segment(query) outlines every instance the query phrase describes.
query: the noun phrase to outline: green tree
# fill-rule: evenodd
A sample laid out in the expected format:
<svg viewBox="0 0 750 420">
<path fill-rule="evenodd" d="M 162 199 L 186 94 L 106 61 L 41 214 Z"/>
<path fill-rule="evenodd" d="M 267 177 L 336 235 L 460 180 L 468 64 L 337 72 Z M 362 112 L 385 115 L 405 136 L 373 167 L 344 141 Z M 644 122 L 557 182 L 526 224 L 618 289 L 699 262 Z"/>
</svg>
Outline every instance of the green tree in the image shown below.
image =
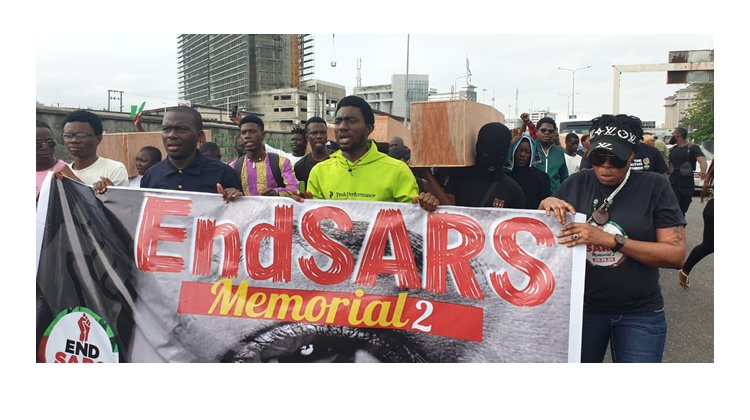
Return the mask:
<svg viewBox="0 0 750 420">
<path fill-rule="evenodd" d="M 705 141 L 714 139 L 714 83 L 701 83 L 693 85 L 697 90 L 695 100 L 688 108 L 686 112 L 686 117 L 682 122 L 683 126 L 687 126 L 690 132 L 690 138 L 692 142 L 701 143 Z"/>
</svg>

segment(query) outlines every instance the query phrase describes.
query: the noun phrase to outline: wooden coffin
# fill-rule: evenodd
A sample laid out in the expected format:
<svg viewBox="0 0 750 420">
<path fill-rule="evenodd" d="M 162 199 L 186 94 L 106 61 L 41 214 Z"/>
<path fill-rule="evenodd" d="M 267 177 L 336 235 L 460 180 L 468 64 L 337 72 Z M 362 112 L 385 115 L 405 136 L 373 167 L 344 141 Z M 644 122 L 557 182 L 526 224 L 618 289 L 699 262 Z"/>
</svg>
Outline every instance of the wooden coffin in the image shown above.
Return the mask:
<svg viewBox="0 0 750 420">
<path fill-rule="evenodd" d="M 135 158 L 140 149 L 146 146 L 152 146 L 158 148 L 162 153 L 162 159 L 166 158 L 166 150 L 164 149 L 161 132 L 138 132 L 116 133 L 107 133 L 102 135 L 102 140 L 97 150 L 98 156 L 116 160 L 124 164 L 130 177 L 138 175 L 135 165 Z M 204 130 L 206 140 L 211 138 L 211 130 Z"/>
<path fill-rule="evenodd" d="M 369 138 L 374 140 L 377 142 L 389 143 L 392 138 L 397 136 L 403 139 L 405 145 L 410 147 L 411 139 L 411 132 L 402 122 L 386 115 L 379 115 L 375 114 L 375 124 L 373 132 L 370 134 Z"/>
<path fill-rule="evenodd" d="M 405 146 L 410 146 L 411 136 L 411 132 L 402 122 L 389 116 L 376 114 L 375 119 L 374 130 L 367 138 L 380 142 L 388 143 L 390 139 L 396 136 L 403 138 Z M 334 125 L 328 125 L 328 139 L 335 141 L 336 137 L 335 136 Z"/>
<path fill-rule="evenodd" d="M 505 123 L 505 118 L 503 114 L 491 106 L 467 100 L 449 100 L 445 101 L 412 102 L 410 110 L 411 120 L 411 137 L 410 141 L 411 157 L 410 167 L 455 167 L 472 166 L 475 162 L 475 145 L 480 128 L 486 123 L 495 122 Z"/>
</svg>

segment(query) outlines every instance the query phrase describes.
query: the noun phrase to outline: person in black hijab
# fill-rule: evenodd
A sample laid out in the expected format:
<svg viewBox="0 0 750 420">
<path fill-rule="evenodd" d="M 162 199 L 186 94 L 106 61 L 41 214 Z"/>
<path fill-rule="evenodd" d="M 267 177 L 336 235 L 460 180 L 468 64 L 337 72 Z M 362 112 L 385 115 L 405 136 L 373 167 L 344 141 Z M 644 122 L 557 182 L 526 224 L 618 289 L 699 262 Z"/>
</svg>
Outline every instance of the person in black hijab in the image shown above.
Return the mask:
<svg viewBox="0 0 750 420">
<path fill-rule="evenodd" d="M 446 204 L 470 207 L 485 207 L 526 208 L 526 199 L 523 191 L 516 181 L 509 177 L 504 175 L 504 167 L 507 157 L 511 141 L 511 132 L 506 126 L 500 123 L 495 122 L 486 124 L 480 129 L 476 145 L 476 158 L 474 166 L 454 170 L 451 174 L 445 188 Z"/>
<path fill-rule="evenodd" d="M 541 201 L 551 195 L 551 189 L 549 177 L 542 171 L 533 166 L 534 160 L 537 156 L 537 144 L 529 135 L 525 135 L 518 138 L 511 147 L 511 151 L 506 168 L 508 175 L 518 183 L 524 192 L 526 199 L 526 209 L 537 209 Z"/>
</svg>

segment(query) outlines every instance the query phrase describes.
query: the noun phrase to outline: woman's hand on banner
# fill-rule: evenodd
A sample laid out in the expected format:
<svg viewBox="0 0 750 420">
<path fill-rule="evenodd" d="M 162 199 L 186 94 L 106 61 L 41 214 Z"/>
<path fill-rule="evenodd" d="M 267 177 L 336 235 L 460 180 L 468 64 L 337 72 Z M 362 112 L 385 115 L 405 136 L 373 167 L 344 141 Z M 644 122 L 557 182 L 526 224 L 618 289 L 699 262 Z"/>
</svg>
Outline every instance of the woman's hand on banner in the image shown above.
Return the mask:
<svg viewBox="0 0 750 420">
<path fill-rule="evenodd" d="M 566 217 L 565 213 L 569 212 L 574 215 L 576 214 L 575 208 L 569 203 L 565 201 L 555 197 L 548 197 L 543 200 L 540 204 L 538 210 L 545 210 L 547 216 L 554 212 L 555 217 L 560 224 L 565 225 L 566 223 Z"/>
</svg>

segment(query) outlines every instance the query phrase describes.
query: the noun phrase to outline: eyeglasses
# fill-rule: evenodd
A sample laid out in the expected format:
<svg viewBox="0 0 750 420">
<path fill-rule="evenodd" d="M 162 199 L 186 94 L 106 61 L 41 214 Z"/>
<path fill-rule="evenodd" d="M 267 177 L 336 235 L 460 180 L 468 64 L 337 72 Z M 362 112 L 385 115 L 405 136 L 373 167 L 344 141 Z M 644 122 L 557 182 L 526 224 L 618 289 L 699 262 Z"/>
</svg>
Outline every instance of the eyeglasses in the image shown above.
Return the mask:
<svg viewBox="0 0 750 420">
<path fill-rule="evenodd" d="M 538 131 L 544 134 L 549 133 L 554 133 L 555 131 L 555 129 L 550 129 L 540 128 Z"/>
<path fill-rule="evenodd" d="M 37 150 L 41 150 L 45 145 L 49 149 L 53 149 L 56 145 L 57 144 L 53 139 L 49 139 L 49 140 L 42 141 L 38 141 L 36 142 L 36 146 Z"/>
<path fill-rule="evenodd" d="M 76 140 L 81 141 L 85 140 L 90 137 L 94 135 L 89 133 L 77 132 L 79 133 L 63 133 L 62 136 L 65 141 L 69 141 L 73 139 L 75 137 Z"/>
<path fill-rule="evenodd" d="M 593 166 L 599 166 L 604 165 L 605 162 L 609 161 L 610 165 L 615 168 L 620 169 L 626 166 L 628 162 L 617 157 L 612 155 L 605 155 L 597 153 L 593 153 L 588 156 L 590 161 Z"/>
</svg>

